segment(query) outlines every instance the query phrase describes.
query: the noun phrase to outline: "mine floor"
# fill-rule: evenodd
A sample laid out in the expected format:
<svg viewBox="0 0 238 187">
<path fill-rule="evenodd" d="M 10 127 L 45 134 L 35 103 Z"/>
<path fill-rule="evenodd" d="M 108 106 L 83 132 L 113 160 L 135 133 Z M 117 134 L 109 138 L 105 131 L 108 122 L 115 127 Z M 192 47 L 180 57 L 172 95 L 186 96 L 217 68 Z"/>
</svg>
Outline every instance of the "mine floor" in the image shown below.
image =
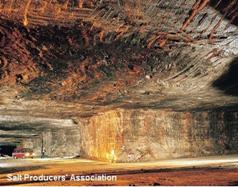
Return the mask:
<svg viewBox="0 0 238 187">
<path fill-rule="evenodd" d="M 99 185 L 238 185 L 238 155 L 230 155 L 226 156 L 218 156 L 197 158 L 185 159 L 166 160 L 157 162 L 137 163 L 110 163 L 81 159 L 26 159 L 22 160 L 4 159 L 0 160 L 0 185 L 31 185 L 29 186 L 38 185 Z M 78 181 L 72 180 L 71 176 L 93 176 L 92 175 L 99 176 L 104 175 L 117 177 L 117 181 Z M 36 176 L 65 176 L 65 182 L 60 179 L 57 181 L 39 182 L 29 179 L 24 180 L 25 175 Z M 22 180 L 18 177 L 22 175 Z"/>
</svg>

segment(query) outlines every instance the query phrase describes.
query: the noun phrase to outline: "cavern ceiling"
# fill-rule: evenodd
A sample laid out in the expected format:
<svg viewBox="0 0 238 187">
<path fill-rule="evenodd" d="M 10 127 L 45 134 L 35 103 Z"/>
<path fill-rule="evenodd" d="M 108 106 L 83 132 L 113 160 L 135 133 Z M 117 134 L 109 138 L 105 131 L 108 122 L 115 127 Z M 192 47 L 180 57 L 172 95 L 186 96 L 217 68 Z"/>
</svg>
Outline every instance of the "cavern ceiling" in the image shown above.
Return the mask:
<svg viewBox="0 0 238 187">
<path fill-rule="evenodd" d="M 107 0 L 0 0 L 0 7 L 0 99 L 0 106 L 1 118 L 29 116 L 37 118 L 64 119 L 72 119 L 74 124 L 75 118 L 92 116 L 96 113 L 118 108 L 161 109 L 181 111 L 208 110 L 232 110 L 237 109 L 238 81 L 237 73 L 238 63 L 238 0 L 232 0 Z"/>
</svg>

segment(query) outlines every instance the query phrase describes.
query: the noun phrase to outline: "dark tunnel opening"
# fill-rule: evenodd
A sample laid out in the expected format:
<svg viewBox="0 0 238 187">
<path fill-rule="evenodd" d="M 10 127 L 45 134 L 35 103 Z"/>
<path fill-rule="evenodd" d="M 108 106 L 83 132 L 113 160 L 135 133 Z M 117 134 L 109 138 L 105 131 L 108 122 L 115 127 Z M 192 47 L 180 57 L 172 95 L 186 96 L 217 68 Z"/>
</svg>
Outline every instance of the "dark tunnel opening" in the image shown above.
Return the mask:
<svg viewBox="0 0 238 187">
<path fill-rule="evenodd" d="M 225 94 L 234 96 L 238 96 L 238 75 L 237 77 L 238 71 L 238 57 L 234 59 L 230 65 L 229 69 L 213 83 L 213 86 L 218 89 L 224 92 Z"/>
<path fill-rule="evenodd" d="M 210 0 L 210 4 L 209 5 L 214 8 L 218 11 L 223 15 L 225 19 L 229 20 L 231 24 L 238 25 L 238 1 L 236 0 L 228 0 L 224 1 L 220 0 Z"/>
<path fill-rule="evenodd" d="M 17 146 L 14 144 L 3 144 L 5 145 L 0 145 L 0 156 L 12 156 L 12 154 L 14 150 Z"/>
</svg>

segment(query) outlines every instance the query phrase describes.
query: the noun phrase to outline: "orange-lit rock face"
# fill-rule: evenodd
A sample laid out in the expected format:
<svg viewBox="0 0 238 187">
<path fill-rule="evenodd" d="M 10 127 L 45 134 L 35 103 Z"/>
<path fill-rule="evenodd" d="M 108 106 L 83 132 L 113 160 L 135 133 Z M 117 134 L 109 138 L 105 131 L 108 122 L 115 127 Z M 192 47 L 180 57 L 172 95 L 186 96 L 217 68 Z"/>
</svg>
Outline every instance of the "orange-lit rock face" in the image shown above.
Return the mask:
<svg viewBox="0 0 238 187">
<path fill-rule="evenodd" d="M 117 159 L 117 154 L 119 154 L 120 150 L 120 146 L 123 145 L 123 140 L 124 138 L 122 133 L 123 131 L 121 124 L 121 121 L 120 112 L 114 111 L 113 112 L 109 112 L 102 116 L 94 117 L 86 124 L 82 123 L 81 129 L 82 139 L 82 148 L 84 155 L 85 156 L 89 156 L 96 159 L 101 159 L 111 161 L 116 161 Z"/>
<path fill-rule="evenodd" d="M 146 161 L 186 157 L 194 157 L 210 155 L 234 153 L 238 152 L 238 147 L 236 143 L 238 139 L 237 134 L 238 128 L 234 123 L 237 119 L 237 112 L 219 112 L 215 111 L 193 112 L 177 112 L 167 111 L 145 110 L 114 110 L 101 115 L 95 116 L 89 119 L 88 123 L 82 123 L 81 129 L 82 145 L 83 154 L 87 157 L 110 161 L 123 162 L 131 162 Z"/>
<path fill-rule="evenodd" d="M 179 98 L 198 94 L 193 103 L 198 103 L 197 98 L 200 97 L 208 102 L 218 94 L 211 85 L 228 67 L 230 63 L 235 63 L 237 54 L 236 19 L 234 12 L 235 1 L 223 4 L 225 10 L 221 9 L 222 3 L 204 0 L 198 1 L 169 1 L 165 2 L 149 1 L 58 1 L 12 0 L 0 2 L 1 8 L 0 14 L 1 20 L 1 47 L 0 51 L 1 67 L 1 85 L 18 85 L 17 88 L 26 92 L 22 95 L 52 99 L 63 101 L 84 102 L 110 103 L 114 102 L 125 105 L 129 103 L 149 105 L 168 98 Z M 227 19 L 223 19 L 219 12 L 225 14 Z M 232 13 L 226 16 L 227 10 Z M 220 103 L 213 100 L 213 104 Z M 232 98 L 226 98 L 231 102 Z"/>
<path fill-rule="evenodd" d="M 32 121 L 39 116 L 49 119 L 45 125 L 53 126 L 54 118 L 65 119 L 78 119 L 83 122 L 78 124 L 85 132 L 82 145 L 85 155 L 99 159 L 126 161 L 134 161 L 218 153 L 214 149 L 213 136 L 210 131 L 214 127 L 209 125 L 217 122 L 219 127 L 223 128 L 222 123 L 230 124 L 233 118 L 224 120 L 217 117 L 213 119 L 207 119 L 206 115 L 211 116 L 208 110 L 214 111 L 214 114 L 222 115 L 222 112 L 233 115 L 237 109 L 238 80 L 236 74 L 238 49 L 237 26 L 237 1 L 194 0 L 188 1 L 182 0 L 174 1 L 140 0 L 136 1 L 114 0 L 110 1 L 56 0 L 47 1 L 29 0 L 0 1 L 0 128 L 13 130 L 18 127 L 9 123 L 5 124 L 7 116 L 16 116 L 19 123 L 25 119 Z M 223 130 L 219 131 L 214 130 L 219 137 L 230 137 L 225 135 Z M 225 144 L 220 145 L 216 149 L 226 153 Z M 230 143 L 226 143 L 233 146 L 228 152 L 235 149 L 232 142 L 229 138 Z M 194 151 L 191 145 L 191 140 L 195 145 Z M 21 141 L 22 139 L 13 138 L 13 141 Z M 197 115 L 202 115 L 202 119 L 197 119 Z M 182 146 L 176 148 L 177 143 Z M 177 133 L 183 133 L 182 137 Z"/>
</svg>

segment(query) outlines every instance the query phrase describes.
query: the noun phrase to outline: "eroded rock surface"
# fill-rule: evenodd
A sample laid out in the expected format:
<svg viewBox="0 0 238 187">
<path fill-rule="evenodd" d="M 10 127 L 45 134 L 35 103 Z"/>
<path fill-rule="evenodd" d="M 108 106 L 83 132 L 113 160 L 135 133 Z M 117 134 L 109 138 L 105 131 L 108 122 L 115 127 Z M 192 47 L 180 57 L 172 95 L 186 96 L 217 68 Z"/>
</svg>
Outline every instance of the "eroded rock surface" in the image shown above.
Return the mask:
<svg viewBox="0 0 238 187">
<path fill-rule="evenodd" d="M 87 122 L 82 122 L 81 130 L 82 136 L 82 150 L 86 157 L 122 162 L 132 162 L 158 160 L 185 157 L 197 157 L 207 155 L 217 155 L 237 153 L 238 148 L 237 144 L 238 138 L 237 134 L 238 128 L 236 123 L 237 117 L 237 112 L 210 111 L 196 112 L 177 112 L 162 110 L 115 110 L 93 117 Z"/>
<path fill-rule="evenodd" d="M 71 158 L 74 157 L 81 156 L 81 141 L 80 137 L 81 135 L 79 129 L 76 127 L 72 128 L 66 128 L 44 129 L 39 135 L 32 138 L 26 138 L 21 142 L 21 146 L 30 148 L 33 150 L 37 157 L 39 157 L 43 156 L 47 158 L 48 157 L 67 157 Z M 44 155 L 42 154 L 43 148 L 45 152 Z"/>
<path fill-rule="evenodd" d="M 69 123 L 80 127 L 85 125 L 85 133 L 80 135 L 80 140 L 75 137 L 75 141 L 79 141 L 81 146 L 78 150 L 88 156 L 98 158 L 106 158 L 105 154 L 111 151 L 111 146 L 104 144 L 114 136 L 123 136 L 115 128 L 119 127 L 128 134 L 139 132 L 145 135 L 138 135 L 138 142 L 134 141 L 137 135 L 122 138 L 124 142 L 115 142 L 115 153 L 120 161 L 135 161 L 184 156 L 197 156 L 205 154 L 223 154 L 238 151 L 234 143 L 238 141 L 232 130 L 237 132 L 236 127 L 237 95 L 238 91 L 236 74 L 238 49 L 237 26 L 237 4 L 236 0 L 226 1 L 205 0 L 153 1 L 75 1 L 71 0 L 63 1 L 10 0 L 12 1 L 0 1 L 0 130 L 4 131 L 0 138 L 0 142 L 22 142 L 26 137 L 30 138 L 41 133 L 39 129 L 47 129 L 50 125 L 54 130 L 54 125 L 64 129 Z M 118 111 L 129 111 L 121 115 L 126 117 L 128 122 L 117 122 L 121 117 L 111 117 L 110 113 L 118 113 Z M 146 136 L 147 132 L 160 134 L 161 140 L 154 135 L 154 139 L 150 140 Z M 50 152 L 51 143 L 48 143 L 49 154 L 53 156 L 60 155 L 58 151 Z M 176 148 L 165 143 L 169 141 L 173 144 L 177 143 L 181 146 Z M 222 143 L 214 144 L 222 138 L 227 139 Z M 218 116 L 233 116 L 227 120 Z M 61 151 L 67 155 L 67 148 L 63 147 Z M 140 116 L 146 116 L 145 121 L 141 122 Z M 185 134 L 181 140 L 177 133 Z M 142 143 L 148 141 L 148 146 L 143 147 Z M 204 118 L 197 120 L 198 116 L 209 116 Z M 124 145 L 128 150 L 121 150 Z M 102 115 L 106 119 L 102 119 L 98 114 Z M 137 150 L 132 146 L 141 147 Z M 62 123 L 54 122 L 60 119 Z M 85 145 L 92 146 L 86 149 Z M 214 127 L 216 122 L 218 129 Z M 113 135 L 107 137 L 108 133 Z M 39 143 L 33 145 L 38 147 Z M 161 116 L 161 120 L 156 122 Z M 101 127 L 103 132 L 99 132 Z"/>
</svg>

